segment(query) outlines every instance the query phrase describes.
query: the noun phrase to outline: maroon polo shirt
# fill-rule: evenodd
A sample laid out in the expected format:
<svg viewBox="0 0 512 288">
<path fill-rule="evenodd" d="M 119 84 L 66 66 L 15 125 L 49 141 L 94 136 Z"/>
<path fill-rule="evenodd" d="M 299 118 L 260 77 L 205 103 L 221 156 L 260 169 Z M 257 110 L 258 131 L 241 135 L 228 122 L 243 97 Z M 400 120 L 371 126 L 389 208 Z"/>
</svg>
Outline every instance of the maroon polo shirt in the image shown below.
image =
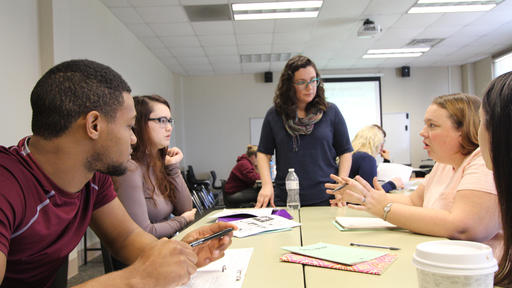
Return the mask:
<svg viewBox="0 0 512 288">
<path fill-rule="evenodd" d="M 52 283 L 58 269 L 64 262 L 71 251 L 77 246 L 85 232 L 92 216 L 92 212 L 113 200 L 116 196 L 110 177 L 97 172 L 84 186 L 79 192 L 75 193 L 66 192 L 56 185 L 39 167 L 32 157 L 28 147 L 29 136 L 19 141 L 17 146 L 6 147 L 0 146 L 0 251 L 7 256 L 7 261 L 5 275 L 1 287 L 49 287 Z"/>
</svg>

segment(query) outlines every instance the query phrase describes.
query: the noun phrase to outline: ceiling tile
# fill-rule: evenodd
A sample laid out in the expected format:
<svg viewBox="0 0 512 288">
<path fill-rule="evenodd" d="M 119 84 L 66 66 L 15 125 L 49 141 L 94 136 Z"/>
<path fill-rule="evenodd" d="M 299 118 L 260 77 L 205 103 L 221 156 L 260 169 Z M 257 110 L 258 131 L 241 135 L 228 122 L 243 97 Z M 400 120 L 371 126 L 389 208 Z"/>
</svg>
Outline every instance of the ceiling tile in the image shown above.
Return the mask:
<svg viewBox="0 0 512 288">
<path fill-rule="evenodd" d="M 110 8 L 111 7 L 129 7 L 130 5 L 130 3 L 126 0 L 101 0 L 105 6 Z"/>
<path fill-rule="evenodd" d="M 143 19 L 138 15 L 134 8 L 130 7 L 121 7 L 119 8 L 112 8 L 110 9 L 111 11 L 121 22 L 126 23 L 144 23 Z"/>
<path fill-rule="evenodd" d="M 196 36 L 169 36 L 167 37 L 162 37 L 161 39 L 165 46 L 172 48 L 177 47 L 195 47 L 197 48 L 201 46 L 199 41 Z"/>
<path fill-rule="evenodd" d="M 360 18 L 360 16 L 368 5 L 371 0 L 346 1 L 335 0 L 333 1 L 324 1 L 319 14 L 320 19 L 332 18 L 351 19 L 355 20 Z"/>
<path fill-rule="evenodd" d="M 211 22 L 196 22 L 192 23 L 192 26 L 197 35 L 208 35 L 229 34 L 233 34 L 234 32 L 233 25 L 231 21 L 213 21 Z"/>
<path fill-rule="evenodd" d="M 312 29 L 318 21 L 316 18 L 308 18 L 304 19 L 282 19 L 276 20 L 275 24 L 275 28 L 274 33 L 285 33 L 294 32 L 299 33 L 310 34 Z"/>
<path fill-rule="evenodd" d="M 215 72 L 215 73 L 224 74 L 239 74 L 243 71 L 242 70 L 240 65 L 236 66 L 218 66 L 214 65 L 213 68 Z"/>
<path fill-rule="evenodd" d="M 125 24 L 130 31 L 135 35 L 138 37 L 154 37 L 155 35 L 155 33 L 145 24 L 132 24 L 129 23 Z"/>
<path fill-rule="evenodd" d="M 184 22 L 189 21 L 184 10 L 181 6 L 158 6 L 156 7 L 137 7 L 136 10 L 138 14 L 143 18 L 146 23 L 167 23 Z"/>
<path fill-rule="evenodd" d="M 129 0 L 130 3 L 135 7 L 142 7 L 161 6 L 175 6 L 180 4 L 178 0 Z"/>
<path fill-rule="evenodd" d="M 221 4 L 225 4 L 229 2 L 226 0 L 180 0 L 181 4 L 184 5 L 208 5 Z"/>
<path fill-rule="evenodd" d="M 200 43 L 204 46 L 232 46 L 236 45 L 236 41 L 234 35 L 204 35 L 202 36 L 198 36 Z"/>
<path fill-rule="evenodd" d="M 213 68 L 209 64 L 207 65 L 185 65 L 183 66 L 185 71 L 192 74 L 192 73 L 205 72 L 213 72 Z"/>
<path fill-rule="evenodd" d="M 274 26 L 275 20 L 262 20 L 260 21 L 235 21 L 234 24 L 235 30 L 237 34 L 249 34 L 266 33 L 270 33 L 274 32 Z"/>
<path fill-rule="evenodd" d="M 310 33 L 306 33 L 294 32 L 292 33 L 274 33 L 273 42 L 271 43 L 276 44 L 297 43 L 301 44 L 307 42 L 311 37 Z"/>
<path fill-rule="evenodd" d="M 238 48 L 239 53 L 242 54 L 254 54 L 271 53 L 271 45 L 239 45 Z"/>
<path fill-rule="evenodd" d="M 161 40 L 159 38 L 155 37 L 139 37 L 139 40 L 149 48 L 160 49 L 165 49 L 165 47 Z"/>
<path fill-rule="evenodd" d="M 170 48 L 171 52 L 179 59 L 181 59 L 181 57 L 194 57 L 205 56 L 203 49 L 199 47 L 200 48 L 191 48 L 173 47 L 175 48 Z"/>
<path fill-rule="evenodd" d="M 160 59 L 170 58 L 174 58 L 174 57 L 168 49 L 164 48 L 163 49 L 161 48 L 158 49 L 156 48 L 152 49 L 150 49 L 153 53 L 155 55 Z"/>
<path fill-rule="evenodd" d="M 238 50 L 236 46 L 205 46 L 204 48 L 203 46 L 205 53 L 206 51 L 206 55 L 211 56 L 231 55 L 238 55 Z"/>
<path fill-rule="evenodd" d="M 486 12 L 467 12 L 465 13 L 445 13 L 428 27 L 432 28 L 463 27 L 473 22 L 478 18 L 482 16 Z"/>
<path fill-rule="evenodd" d="M 439 13 L 435 13 L 431 14 L 425 13 L 427 14 L 405 14 L 400 17 L 397 22 L 393 23 L 393 28 L 412 29 L 416 28 L 417 29 L 424 29 L 433 23 L 440 18 L 443 14 Z"/>
<path fill-rule="evenodd" d="M 155 33 L 158 36 L 188 36 L 195 35 L 195 34 L 190 23 L 184 22 L 180 23 L 164 24 L 149 24 L 151 28 Z"/>
<path fill-rule="evenodd" d="M 211 63 L 215 65 L 220 65 L 225 64 L 227 65 L 240 64 L 240 57 L 238 56 L 213 56 L 209 57 Z"/>
<path fill-rule="evenodd" d="M 418 0 L 393 0 L 392 6 L 390 0 L 373 0 L 368 6 L 364 12 L 365 15 L 376 15 L 389 14 L 393 14 L 400 13 L 398 14 L 406 13 Z"/>
<path fill-rule="evenodd" d="M 264 33 L 266 34 L 251 34 L 237 35 L 237 41 L 239 45 L 268 45 L 272 44 L 272 42 L 273 34 L 269 33 Z"/>
<path fill-rule="evenodd" d="M 415 38 L 421 39 L 430 38 L 442 38 L 440 39 L 446 38 L 452 35 L 457 32 L 461 28 L 458 26 L 445 26 L 447 27 L 439 28 L 432 28 L 430 27 L 426 29 L 417 35 Z"/>
<path fill-rule="evenodd" d="M 286 44 L 276 44 L 272 45 L 272 49 L 271 52 L 274 53 L 278 53 L 297 52 L 301 52 L 304 50 L 305 44 L 301 43 L 300 44 L 294 43 L 290 43 Z"/>
<path fill-rule="evenodd" d="M 185 66 L 192 65 L 210 65 L 209 59 L 206 57 L 180 57 L 177 61 Z"/>
</svg>

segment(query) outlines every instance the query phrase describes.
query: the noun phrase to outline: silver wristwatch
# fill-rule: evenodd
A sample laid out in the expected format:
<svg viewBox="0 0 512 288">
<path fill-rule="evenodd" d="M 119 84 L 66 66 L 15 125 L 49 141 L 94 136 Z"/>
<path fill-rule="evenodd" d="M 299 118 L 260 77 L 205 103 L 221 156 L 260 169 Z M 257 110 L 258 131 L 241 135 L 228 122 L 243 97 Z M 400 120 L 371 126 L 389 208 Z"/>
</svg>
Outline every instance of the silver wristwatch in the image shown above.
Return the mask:
<svg viewBox="0 0 512 288">
<path fill-rule="evenodd" d="M 386 220 L 387 216 L 391 209 L 393 204 L 391 201 L 390 203 L 389 203 L 383 208 L 384 212 L 383 216 L 383 220 Z"/>
</svg>

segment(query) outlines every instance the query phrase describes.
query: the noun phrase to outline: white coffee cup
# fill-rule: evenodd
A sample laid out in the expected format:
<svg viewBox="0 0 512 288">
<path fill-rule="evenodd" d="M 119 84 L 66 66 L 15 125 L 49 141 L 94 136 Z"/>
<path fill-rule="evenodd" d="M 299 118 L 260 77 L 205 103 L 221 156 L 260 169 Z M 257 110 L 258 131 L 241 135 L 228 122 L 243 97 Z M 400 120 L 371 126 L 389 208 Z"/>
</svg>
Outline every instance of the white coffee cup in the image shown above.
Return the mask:
<svg viewBox="0 0 512 288">
<path fill-rule="evenodd" d="M 496 259 L 493 256 L 492 249 L 487 245 L 477 242 L 453 240 L 442 240 L 421 243 L 417 245 L 415 253 L 413 257 L 413 262 L 417 268 L 419 288 L 430 288 L 434 287 L 439 288 L 477 288 L 493 287 L 494 273 L 498 268 Z"/>
</svg>

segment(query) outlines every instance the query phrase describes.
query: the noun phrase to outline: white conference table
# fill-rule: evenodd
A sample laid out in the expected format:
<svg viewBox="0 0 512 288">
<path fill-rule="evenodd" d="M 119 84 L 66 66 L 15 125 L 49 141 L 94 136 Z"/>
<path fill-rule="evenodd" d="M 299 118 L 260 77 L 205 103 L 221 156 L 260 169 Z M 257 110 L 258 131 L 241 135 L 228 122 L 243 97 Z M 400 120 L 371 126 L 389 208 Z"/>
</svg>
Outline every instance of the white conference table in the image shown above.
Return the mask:
<svg viewBox="0 0 512 288">
<path fill-rule="evenodd" d="M 277 287 L 281 288 L 288 287 L 401 287 L 418 287 L 416 269 L 412 262 L 412 258 L 416 245 L 422 242 L 443 239 L 436 237 L 415 234 L 405 230 L 387 230 L 339 231 L 332 223 L 336 216 L 366 216 L 370 217 L 370 214 L 348 208 L 322 207 L 302 207 L 300 211 L 300 218 L 296 211 L 290 211 L 295 221 L 302 222 L 301 226 L 289 231 L 252 236 L 244 238 L 234 238 L 230 248 L 254 248 L 243 285 L 244 288 L 259 287 Z M 281 249 L 282 246 L 296 246 L 313 244 L 319 242 L 323 242 L 347 246 L 352 242 L 399 247 L 399 251 L 389 251 L 399 256 L 394 263 L 390 265 L 382 275 L 375 275 L 308 266 L 299 264 L 282 262 L 278 259 L 287 252 Z M 183 235 L 191 230 L 208 223 L 208 215 L 198 221 L 179 234 Z"/>
</svg>

